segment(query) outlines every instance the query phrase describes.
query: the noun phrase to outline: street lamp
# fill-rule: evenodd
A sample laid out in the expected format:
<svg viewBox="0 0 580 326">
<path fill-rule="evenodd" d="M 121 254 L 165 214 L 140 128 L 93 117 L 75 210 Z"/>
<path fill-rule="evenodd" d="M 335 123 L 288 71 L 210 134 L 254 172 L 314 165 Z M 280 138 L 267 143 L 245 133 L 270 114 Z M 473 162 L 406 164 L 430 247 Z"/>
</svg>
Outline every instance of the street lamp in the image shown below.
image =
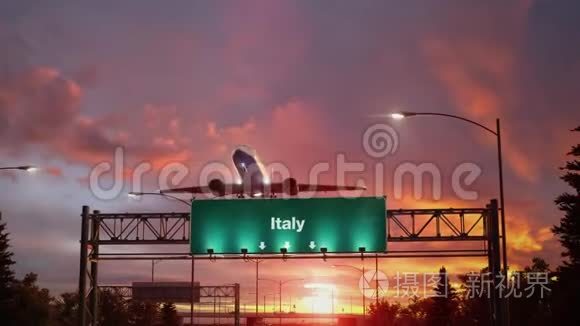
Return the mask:
<svg viewBox="0 0 580 326">
<path fill-rule="evenodd" d="M 477 122 L 460 116 L 449 114 L 434 112 L 396 112 L 389 115 L 392 119 L 401 120 L 408 117 L 417 116 L 438 116 L 456 119 L 475 125 L 483 129 L 492 134 L 496 137 L 497 143 L 498 168 L 499 176 L 499 182 L 500 202 L 501 210 L 502 240 L 502 249 L 504 272 L 507 277 L 508 270 L 506 229 L 505 222 L 505 205 L 504 198 L 503 175 L 502 152 L 501 141 L 500 120 L 496 118 L 496 130 L 493 130 Z"/>
<path fill-rule="evenodd" d="M 507 238 L 505 218 L 504 185 L 503 187 L 503 172 L 502 153 L 501 140 L 500 119 L 496 117 L 496 128 L 493 130 L 477 122 L 460 116 L 449 114 L 434 112 L 396 112 L 390 114 L 391 119 L 400 120 L 408 117 L 417 116 L 438 116 L 447 118 L 451 118 L 463 121 L 479 127 L 490 133 L 496 137 L 497 147 L 498 168 L 499 186 L 501 212 L 502 242 L 502 252 L 503 258 L 502 260 L 504 268 L 504 275 L 507 279 L 508 275 L 507 242 Z M 509 301 L 506 301 L 506 309 L 508 324 L 509 326 Z"/>
<path fill-rule="evenodd" d="M 158 260 L 152 259 L 151 262 L 151 279 L 153 284 L 155 282 L 154 277 L 155 269 L 155 265 L 161 263 L 162 261 L 163 260 Z"/>
<path fill-rule="evenodd" d="M 342 265 L 338 264 L 336 265 L 332 265 L 333 268 L 339 268 L 341 267 L 346 268 L 350 268 L 354 269 L 359 272 L 361 272 L 362 277 L 365 278 L 365 273 L 364 265 L 360 268 L 350 265 Z M 366 315 L 366 305 L 365 292 L 366 279 L 364 279 L 363 285 L 362 296 L 363 315 L 363 319 Z M 377 295 L 378 297 L 378 292 Z M 352 312 L 352 307 L 351 310 Z"/>
<path fill-rule="evenodd" d="M 128 195 L 131 198 L 137 198 L 141 196 L 150 195 L 155 195 L 165 197 L 176 200 L 185 204 L 191 207 L 191 203 L 187 201 L 177 197 L 168 194 L 157 192 L 129 192 Z"/>
<path fill-rule="evenodd" d="M 405 118 L 405 114 L 403 113 L 393 113 L 389 116 L 393 119 L 400 120 L 404 118 Z"/>
<path fill-rule="evenodd" d="M 263 297 L 263 313 L 266 313 L 266 298 L 269 296 L 273 296 L 273 300 L 275 303 L 275 297 L 276 293 L 267 293 L 262 295 Z M 250 292 L 247 294 L 252 295 L 256 295 L 256 292 Z"/>
<path fill-rule="evenodd" d="M 268 281 L 276 283 L 278 283 L 279 287 L 279 314 L 280 314 L 279 319 L 279 323 L 281 326 L 282 322 L 282 285 L 283 285 L 290 282 L 297 281 L 304 281 L 304 279 L 300 278 L 291 279 L 283 281 L 281 280 L 277 280 L 265 278 L 261 278 L 258 280 L 264 281 Z"/>
<path fill-rule="evenodd" d="M 255 271 L 255 285 L 256 289 L 255 296 L 255 313 L 257 317 L 259 312 L 259 310 L 258 312 L 259 302 L 259 264 L 263 262 L 264 262 L 264 260 L 256 259 L 247 259 L 248 262 L 255 262 L 256 266 Z"/>
<path fill-rule="evenodd" d="M 38 170 L 38 168 L 34 166 L 13 166 L 9 167 L 0 167 L 0 170 L 21 170 L 32 173 Z"/>
</svg>

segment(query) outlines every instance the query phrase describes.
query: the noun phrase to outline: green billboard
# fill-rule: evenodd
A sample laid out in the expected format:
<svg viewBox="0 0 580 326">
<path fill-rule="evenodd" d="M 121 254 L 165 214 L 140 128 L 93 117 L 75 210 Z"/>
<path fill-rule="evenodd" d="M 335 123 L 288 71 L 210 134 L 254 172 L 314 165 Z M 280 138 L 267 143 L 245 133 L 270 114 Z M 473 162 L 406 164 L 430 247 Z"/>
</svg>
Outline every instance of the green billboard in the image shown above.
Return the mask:
<svg viewBox="0 0 580 326">
<path fill-rule="evenodd" d="M 329 253 L 357 253 L 362 247 L 367 252 L 386 252 L 386 202 L 384 197 L 357 197 L 359 198 L 261 199 L 232 199 L 194 200 L 192 204 L 190 245 L 192 254 L 240 254 L 244 248 L 248 253 L 265 254 L 279 253 L 283 250 L 289 253 L 320 253 L 322 249 Z"/>
</svg>

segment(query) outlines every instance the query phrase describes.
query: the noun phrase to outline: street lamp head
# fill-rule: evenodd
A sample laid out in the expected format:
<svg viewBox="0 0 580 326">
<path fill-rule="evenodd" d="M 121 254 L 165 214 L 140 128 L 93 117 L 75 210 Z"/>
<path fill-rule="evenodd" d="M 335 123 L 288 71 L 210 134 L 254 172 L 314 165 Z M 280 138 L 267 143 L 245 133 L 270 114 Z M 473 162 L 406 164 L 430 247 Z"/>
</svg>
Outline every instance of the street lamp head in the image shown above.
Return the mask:
<svg viewBox="0 0 580 326">
<path fill-rule="evenodd" d="M 26 166 L 14 166 L 4 167 L 0 167 L 0 170 L 18 170 L 25 171 L 31 173 L 35 172 L 39 170 L 37 167 L 33 166 L 28 166 L 28 165 Z"/>
<path fill-rule="evenodd" d="M 160 191 L 161 192 L 130 192 L 127 194 L 129 198 L 136 199 L 140 197 L 140 196 L 149 195 L 154 195 L 161 196 L 176 200 L 181 202 L 191 207 L 191 203 L 188 202 L 180 198 L 169 195 Z"/>
<path fill-rule="evenodd" d="M 8 169 L 19 170 L 28 172 L 32 173 L 38 171 L 38 168 L 34 166 L 30 165 L 21 165 L 23 166 L 19 166 L 8 168 L 4 168 L 8 170 Z"/>
<path fill-rule="evenodd" d="M 17 169 L 26 171 L 27 172 L 32 173 L 37 171 L 38 169 L 37 167 L 33 166 L 21 166 L 17 167 Z"/>
<path fill-rule="evenodd" d="M 395 112 L 390 114 L 390 116 L 392 119 L 399 120 L 404 119 L 404 118 L 416 115 L 416 113 L 411 112 L 407 112 L 401 111 L 403 112 Z"/>
</svg>

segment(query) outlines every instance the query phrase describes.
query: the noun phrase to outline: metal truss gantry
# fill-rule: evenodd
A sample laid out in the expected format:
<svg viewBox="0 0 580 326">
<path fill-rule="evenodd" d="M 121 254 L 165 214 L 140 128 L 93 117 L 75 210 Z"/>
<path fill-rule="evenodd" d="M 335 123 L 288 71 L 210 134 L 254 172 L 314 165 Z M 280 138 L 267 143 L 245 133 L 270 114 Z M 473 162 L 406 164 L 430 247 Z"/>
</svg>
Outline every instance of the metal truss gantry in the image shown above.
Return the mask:
<svg viewBox="0 0 580 326">
<path fill-rule="evenodd" d="M 207 310 L 207 314 L 215 319 L 222 310 L 222 307 L 225 306 L 231 308 L 225 312 L 238 324 L 240 319 L 240 285 L 236 283 L 230 285 L 208 286 L 201 286 L 197 285 L 191 290 L 195 293 L 199 293 L 199 302 L 193 303 L 199 305 L 203 308 L 204 306 L 209 308 L 201 310 Z M 118 294 L 122 297 L 127 300 L 133 299 L 133 286 L 116 285 L 97 286 L 98 294 L 107 291 Z M 175 301 L 172 303 L 185 303 L 180 301 Z M 143 301 L 156 302 L 160 302 L 158 301 L 145 300 Z M 216 315 L 216 306 L 218 308 L 218 312 Z M 212 305 L 213 307 L 213 314 L 212 311 Z M 212 299 L 209 301 L 206 299 Z M 186 302 L 190 304 L 192 302 Z"/>
<path fill-rule="evenodd" d="M 80 300 L 79 321 L 81 326 L 96 326 L 98 318 L 98 262 L 102 260 L 192 260 L 192 282 L 193 282 L 193 260 L 243 259 L 297 259 L 374 258 L 487 257 L 490 272 L 498 276 L 501 271 L 500 260 L 498 210 L 497 200 L 493 199 L 485 208 L 445 209 L 408 209 L 390 210 L 386 211 L 387 225 L 387 243 L 431 243 L 454 242 L 454 249 L 443 249 L 423 248 L 415 250 L 392 250 L 382 253 L 336 254 L 294 254 L 222 255 L 218 256 L 198 255 L 193 256 L 188 252 L 111 252 L 99 252 L 100 246 L 123 245 L 188 245 L 190 236 L 190 213 L 142 213 L 104 214 L 97 211 L 90 212 L 89 206 L 82 206 L 82 220 L 79 283 L 79 296 Z M 491 296 L 492 326 L 504 325 L 502 303 L 498 296 Z M 467 244 L 482 243 L 481 249 L 475 249 Z"/>
<path fill-rule="evenodd" d="M 234 284 L 232 285 L 210 286 L 196 286 L 197 290 L 199 290 L 200 298 L 239 298 L 239 284 Z M 131 286 L 105 285 L 107 286 L 98 286 L 99 292 L 106 291 L 110 291 L 118 293 L 125 298 L 131 298 L 133 295 L 133 287 Z"/>
</svg>

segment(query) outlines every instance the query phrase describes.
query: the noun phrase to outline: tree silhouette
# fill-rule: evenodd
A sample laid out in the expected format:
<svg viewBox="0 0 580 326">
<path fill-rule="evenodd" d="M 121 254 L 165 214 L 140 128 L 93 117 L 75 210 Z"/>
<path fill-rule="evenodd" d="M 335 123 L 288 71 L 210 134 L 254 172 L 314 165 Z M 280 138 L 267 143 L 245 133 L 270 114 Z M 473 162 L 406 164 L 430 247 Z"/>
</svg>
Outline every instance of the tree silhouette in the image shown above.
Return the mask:
<svg viewBox="0 0 580 326">
<path fill-rule="evenodd" d="M 74 326 L 78 325 L 77 318 L 78 305 L 79 303 L 78 297 L 78 293 L 69 292 L 61 294 L 60 298 L 56 299 L 54 303 L 54 311 L 55 309 L 54 318 L 55 324 L 62 326 Z"/>
<path fill-rule="evenodd" d="M 562 169 L 566 173 L 560 178 L 567 183 L 573 189 L 573 193 L 565 193 L 559 196 L 555 201 L 559 209 L 565 213 L 564 217 L 560 221 L 560 225 L 552 227 L 553 232 L 560 237 L 559 241 L 565 249 L 562 255 L 567 259 L 561 269 L 562 271 L 571 270 L 578 270 L 580 263 L 580 162 L 577 157 L 580 157 L 580 144 L 572 146 L 572 150 L 567 154 L 575 158 L 567 163 Z M 580 132 L 580 126 L 572 131 Z"/>
<path fill-rule="evenodd" d="M 164 303 L 161 308 L 160 311 L 160 321 L 159 326 L 179 326 L 179 319 L 175 305 L 172 303 Z"/>
<path fill-rule="evenodd" d="M 401 306 L 397 303 L 391 304 L 385 299 L 380 299 L 377 303 L 374 302 L 370 304 L 369 311 L 370 321 L 371 325 L 391 326 L 396 324 L 395 322 L 401 311 Z"/>
<path fill-rule="evenodd" d="M 52 299 L 50 296 L 48 289 L 38 287 L 37 283 L 37 275 L 33 273 L 28 273 L 22 281 L 16 283 L 14 287 L 14 298 L 12 308 L 12 313 L 13 317 L 12 321 L 14 325 L 23 326 L 31 326 L 46 325 L 49 323 L 51 316 L 51 307 Z"/>
<path fill-rule="evenodd" d="M 560 224 L 553 227 L 552 230 L 559 238 L 560 243 L 564 248 L 562 255 L 565 259 L 562 266 L 559 267 L 556 275 L 558 280 L 554 286 L 552 307 L 553 323 L 560 325 L 580 325 L 580 315 L 577 310 L 580 305 L 580 195 L 580 144 L 576 144 L 568 154 L 574 158 L 569 161 L 560 169 L 565 172 L 560 178 L 572 188 L 572 192 L 567 192 L 562 194 L 556 198 L 555 202 L 558 207 L 564 214 L 560 221 Z M 580 126 L 571 131 L 580 132 Z"/>
<path fill-rule="evenodd" d="M 428 310 L 429 304 L 430 304 L 429 300 L 424 299 L 414 296 L 409 299 L 407 306 L 402 308 L 400 312 L 397 325 L 419 326 L 424 324 Z"/>
<path fill-rule="evenodd" d="M 434 288 L 435 296 L 431 299 L 432 303 L 428 310 L 427 319 L 427 325 L 434 326 L 444 326 L 453 325 L 456 316 L 458 304 L 458 299 L 456 291 L 449 283 L 449 279 L 445 267 L 441 267 L 439 271 L 439 280 Z"/>
<path fill-rule="evenodd" d="M 6 230 L 6 224 L 2 222 L 2 216 L 0 212 L 0 315 L 4 321 L 10 318 L 12 310 L 11 307 L 13 299 L 13 286 L 15 282 L 14 273 L 12 270 L 12 266 L 15 262 L 12 260 L 13 254 L 10 250 L 9 239 L 9 234 Z"/>
<path fill-rule="evenodd" d="M 476 285 L 474 284 L 469 275 L 462 275 L 459 278 L 462 283 L 461 288 L 463 295 L 459 303 L 459 308 L 460 314 L 457 325 L 482 326 L 490 325 L 490 291 L 484 286 L 480 286 L 481 279 L 484 275 L 488 275 L 489 270 L 487 267 L 480 270 L 480 274 L 476 278 Z"/>
<path fill-rule="evenodd" d="M 548 324 L 550 312 L 550 291 L 538 289 L 533 280 L 534 274 L 543 273 L 549 276 L 550 270 L 549 264 L 543 259 L 538 257 L 533 257 L 531 266 L 526 266 L 523 271 L 514 273 L 512 279 L 512 284 L 521 295 L 513 295 L 508 298 L 510 301 L 510 316 L 512 325 L 544 325 Z M 551 285 L 548 281 L 545 286 L 551 289 Z M 534 291 L 530 291 L 533 287 Z"/>
<path fill-rule="evenodd" d="M 156 325 L 158 318 L 159 308 L 158 304 L 154 303 L 132 300 L 129 304 L 129 325 L 136 326 L 152 326 Z"/>
<path fill-rule="evenodd" d="M 124 326 L 128 325 L 129 314 L 128 313 L 127 304 L 124 298 L 116 291 L 107 290 L 99 292 L 99 312 L 98 317 L 100 325 L 115 326 Z"/>
</svg>

